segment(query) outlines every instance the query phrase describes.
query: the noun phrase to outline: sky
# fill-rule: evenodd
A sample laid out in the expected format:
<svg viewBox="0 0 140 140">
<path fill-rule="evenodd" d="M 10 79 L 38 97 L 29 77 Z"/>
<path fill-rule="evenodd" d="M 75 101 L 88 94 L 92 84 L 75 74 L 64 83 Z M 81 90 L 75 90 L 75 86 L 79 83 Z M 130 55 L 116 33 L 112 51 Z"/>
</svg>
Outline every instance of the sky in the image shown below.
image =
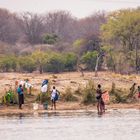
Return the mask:
<svg viewBox="0 0 140 140">
<path fill-rule="evenodd" d="M 72 15 L 78 18 L 82 18 L 90 15 L 98 11 L 112 11 L 117 10 L 123 8 L 134 8 L 140 6 L 140 0 L 0 0 L 0 8 L 5 8 L 13 12 L 20 12 L 27 11 L 37 13 L 41 13 L 50 12 L 58 10 L 65 10 L 69 11 Z"/>
</svg>

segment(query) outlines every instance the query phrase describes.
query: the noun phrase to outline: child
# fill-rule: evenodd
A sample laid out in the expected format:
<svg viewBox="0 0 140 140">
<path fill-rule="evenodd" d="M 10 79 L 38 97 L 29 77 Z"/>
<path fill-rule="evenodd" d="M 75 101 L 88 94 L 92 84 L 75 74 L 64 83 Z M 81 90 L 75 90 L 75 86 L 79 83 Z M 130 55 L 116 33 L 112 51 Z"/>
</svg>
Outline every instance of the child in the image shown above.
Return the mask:
<svg viewBox="0 0 140 140">
<path fill-rule="evenodd" d="M 53 109 L 53 106 L 56 111 L 56 102 L 58 99 L 59 95 L 58 90 L 56 90 L 55 86 L 53 86 L 53 90 L 52 90 L 51 94 L 52 108 L 50 109 Z"/>
</svg>

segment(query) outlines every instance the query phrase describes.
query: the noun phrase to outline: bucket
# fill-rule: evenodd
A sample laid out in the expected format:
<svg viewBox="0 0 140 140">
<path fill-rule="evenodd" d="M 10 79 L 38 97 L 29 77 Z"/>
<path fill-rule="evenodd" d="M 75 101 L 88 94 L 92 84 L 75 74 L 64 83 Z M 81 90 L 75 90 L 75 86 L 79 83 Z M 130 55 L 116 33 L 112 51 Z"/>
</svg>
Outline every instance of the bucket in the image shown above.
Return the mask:
<svg viewBox="0 0 140 140">
<path fill-rule="evenodd" d="M 37 103 L 33 103 L 33 110 L 38 110 L 39 106 Z"/>
</svg>

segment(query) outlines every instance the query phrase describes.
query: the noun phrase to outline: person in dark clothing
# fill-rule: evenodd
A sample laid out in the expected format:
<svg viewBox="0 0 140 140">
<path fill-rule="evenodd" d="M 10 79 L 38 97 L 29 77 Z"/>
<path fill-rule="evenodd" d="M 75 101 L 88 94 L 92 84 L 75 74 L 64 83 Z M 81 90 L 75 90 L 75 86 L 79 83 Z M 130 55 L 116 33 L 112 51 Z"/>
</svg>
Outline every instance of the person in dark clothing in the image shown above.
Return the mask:
<svg viewBox="0 0 140 140">
<path fill-rule="evenodd" d="M 105 104 L 102 98 L 102 95 L 103 93 L 101 89 L 101 85 L 99 84 L 97 89 L 96 92 L 97 105 L 97 109 L 98 113 L 103 113 L 105 110 Z"/>
<path fill-rule="evenodd" d="M 130 93 L 128 94 L 128 98 L 130 98 L 131 99 L 135 94 L 137 90 L 136 89 L 136 85 L 138 84 L 134 83 L 131 87 L 130 89 Z"/>
<path fill-rule="evenodd" d="M 140 98 L 140 86 L 138 86 L 138 98 Z"/>
<path fill-rule="evenodd" d="M 24 104 L 24 97 L 22 85 L 19 85 L 18 90 L 17 88 L 18 97 L 19 109 L 22 109 L 22 104 Z"/>
</svg>

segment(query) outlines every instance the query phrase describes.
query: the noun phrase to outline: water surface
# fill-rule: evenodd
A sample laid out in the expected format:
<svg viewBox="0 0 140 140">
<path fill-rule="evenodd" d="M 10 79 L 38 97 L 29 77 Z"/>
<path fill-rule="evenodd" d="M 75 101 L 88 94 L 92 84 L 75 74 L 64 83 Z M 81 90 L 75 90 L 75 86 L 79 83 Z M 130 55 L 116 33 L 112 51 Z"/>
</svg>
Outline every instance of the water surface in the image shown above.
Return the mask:
<svg viewBox="0 0 140 140">
<path fill-rule="evenodd" d="M 132 110 L 128 109 L 130 110 L 111 110 L 102 115 L 98 115 L 96 112 L 92 111 L 85 112 L 81 111 L 71 112 L 57 112 L 42 114 L 40 115 L 36 113 L 33 115 L 29 115 L 23 116 L 25 115 L 20 114 L 17 116 L 6 116 L 0 117 L 0 140 L 140 140 L 140 110 Z"/>
</svg>

